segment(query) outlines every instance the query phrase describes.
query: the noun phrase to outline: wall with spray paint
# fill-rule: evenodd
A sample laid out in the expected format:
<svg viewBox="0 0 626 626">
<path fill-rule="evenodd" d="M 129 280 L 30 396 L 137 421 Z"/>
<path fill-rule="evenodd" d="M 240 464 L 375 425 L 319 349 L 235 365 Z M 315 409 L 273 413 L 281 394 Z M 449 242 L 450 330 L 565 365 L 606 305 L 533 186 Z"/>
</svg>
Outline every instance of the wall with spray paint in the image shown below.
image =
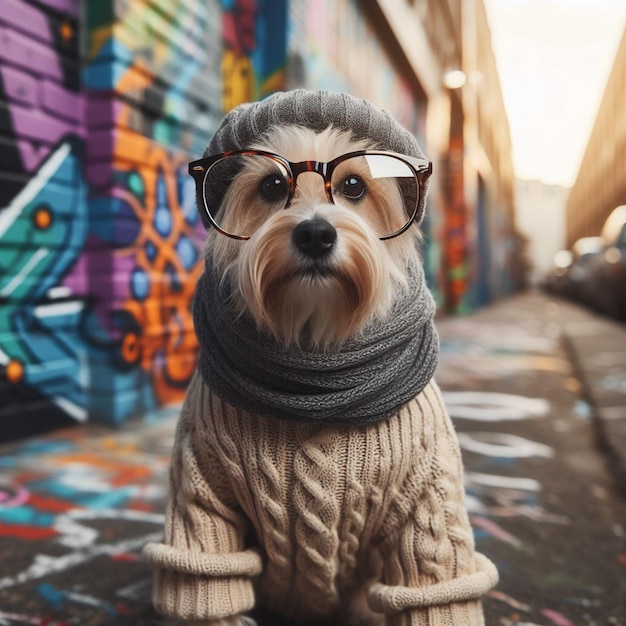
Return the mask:
<svg viewBox="0 0 626 626">
<path fill-rule="evenodd" d="M 190 311 L 194 284 L 200 273 L 203 232 L 195 207 L 194 186 L 186 171 L 186 162 L 200 155 L 225 109 L 283 86 L 287 2 L 244 0 L 98 0 L 4 0 L 0 21 L 0 378 L 0 440 L 88 418 L 113 424 L 182 398 L 196 363 L 196 346 Z"/>
<path fill-rule="evenodd" d="M 319 0 L 314 3 L 304 0 L 291 0 L 289 4 L 289 35 L 288 46 L 290 73 L 288 77 L 289 87 L 346 91 L 358 97 L 366 98 L 390 113 L 417 136 L 421 144 L 425 145 L 425 125 L 426 101 L 415 77 L 403 72 L 398 66 L 368 19 L 361 4 L 355 0 Z"/>
<path fill-rule="evenodd" d="M 81 364 L 86 358 L 84 343 L 79 336 L 79 321 L 85 306 L 85 293 L 72 288 L 78 282 L 85 283 L 84 266 L 76 263 L 85 245 L 88 228 L 87 189 L 81 165 L 81 147 L 84 143 L 83 98 L 80 88 L 80 63 L 77 2 L 51 2 L 36 5 L 14 0 L 6 0 L 0 15 L 0 179 L 0 329 L 0 426 L 2 434 L 36 415 L 47 414 L 50 422 L 61 421 L 69 414 L 78 419 L 84 417 L 86 401 Z M 77 269 L 72 282 L 65 283 L 66 276 L 73 266 Z"/>
</svg>

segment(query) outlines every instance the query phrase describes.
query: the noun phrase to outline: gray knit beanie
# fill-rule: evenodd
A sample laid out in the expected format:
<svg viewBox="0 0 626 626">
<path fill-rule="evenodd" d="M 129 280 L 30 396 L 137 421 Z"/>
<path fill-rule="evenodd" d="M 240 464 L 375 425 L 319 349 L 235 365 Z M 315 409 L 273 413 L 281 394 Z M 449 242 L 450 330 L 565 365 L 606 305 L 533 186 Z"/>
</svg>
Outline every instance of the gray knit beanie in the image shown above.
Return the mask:
<svg viewBox="0 0 626 626">
<path fill-rule="evenodd" d="M 254 144 L 273 126 L 298 125 L 320 132 L 332 125 L 335 128 L 350 131 L 355 140 L 367 139 L 375 143 L 377 148 L 419 158 L 425 158 L 414 136 L 385 111 L 377 108 L 369 102 L 344 93 L 335 92 L 298 90 L 276 93 L 259 102 L 242 104 L 231 111 L 223 119 L 204 152 L 205 157 L 224 152 L 249 148 Z M 423 216 L 426 192 L 421 199 L 416 216 L 416 223 L 420 222 Z"/>
</svg>

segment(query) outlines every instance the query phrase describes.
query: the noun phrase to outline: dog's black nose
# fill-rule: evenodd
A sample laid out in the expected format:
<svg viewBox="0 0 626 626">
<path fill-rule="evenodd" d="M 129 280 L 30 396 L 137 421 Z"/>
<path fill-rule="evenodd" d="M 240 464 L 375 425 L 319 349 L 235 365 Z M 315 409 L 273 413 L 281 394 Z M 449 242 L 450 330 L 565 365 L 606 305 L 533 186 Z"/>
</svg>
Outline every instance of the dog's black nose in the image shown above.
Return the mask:
<svg viewBox="0 0 626 626">
<path fill-rule="evenodd" d="M 296 226 L 292 233 L 292 241 L 299 251 L 308 256 L 316 258 L 321 257 L 329 253 L 332 249 L 337 238 L 337 233 L 335 228 L 325 219 L 317 218 L 303 221 Z"/>
</svg>

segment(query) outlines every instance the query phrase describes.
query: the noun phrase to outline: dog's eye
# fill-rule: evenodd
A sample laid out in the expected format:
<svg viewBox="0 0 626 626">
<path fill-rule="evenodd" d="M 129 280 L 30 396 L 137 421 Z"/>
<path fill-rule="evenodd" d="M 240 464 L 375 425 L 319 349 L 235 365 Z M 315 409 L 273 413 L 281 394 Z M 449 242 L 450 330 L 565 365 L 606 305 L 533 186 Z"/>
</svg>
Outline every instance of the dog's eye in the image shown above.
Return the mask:
<svg viewBox="0 0 626 626">
<path fill-rule="evenodd" d="M 361 178 L 355 175 L 350 175 L 345 178 L 340 188 L 340 192 L 347 198 L 351 200 L 360 200 L 365 195 L 366 191 L 365 184 Z"/>
<path fill-rule="evenodd" d="M 276 174 L 272 174 L 263 179 L 260 185 L 259 191 L 263 198 L 272 202 L 284 200 L 288 194 L 288 184 L 284 177 Z"/>
</svg>

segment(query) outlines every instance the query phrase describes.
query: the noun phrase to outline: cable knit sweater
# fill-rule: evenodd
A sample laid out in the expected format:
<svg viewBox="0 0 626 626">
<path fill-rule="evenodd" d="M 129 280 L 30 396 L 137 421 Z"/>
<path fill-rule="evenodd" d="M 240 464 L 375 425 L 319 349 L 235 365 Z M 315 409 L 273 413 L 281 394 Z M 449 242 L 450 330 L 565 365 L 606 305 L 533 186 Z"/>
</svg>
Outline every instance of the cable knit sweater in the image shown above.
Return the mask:
<svg viewBox="0 0 626 626">
<path fill-rule="evenodd" d="M 143 553 L 156 568 L 154 603 L 161 612 L 184 618 L 207 619 L 239 614 L 258 604 L 291 619 L 320 623 L 336 614 L 361 587 L 365 587 L 370 610 L 386 614 L 386 626 L 477 626 L 485 623 L 479 598 L 497 582 L 497 571 L 490 561 L 474 551 L 473 537 L 464 506 L 461 459 L 453 428 L 434 382 L 390 419 L 365 427 L 293 423 L 251 415 L 224 403 L 195 375 L 188 392 L 178 428 L 171 474 L 171 494 L 163 543 L 147 545 Z"/>
</svg>

